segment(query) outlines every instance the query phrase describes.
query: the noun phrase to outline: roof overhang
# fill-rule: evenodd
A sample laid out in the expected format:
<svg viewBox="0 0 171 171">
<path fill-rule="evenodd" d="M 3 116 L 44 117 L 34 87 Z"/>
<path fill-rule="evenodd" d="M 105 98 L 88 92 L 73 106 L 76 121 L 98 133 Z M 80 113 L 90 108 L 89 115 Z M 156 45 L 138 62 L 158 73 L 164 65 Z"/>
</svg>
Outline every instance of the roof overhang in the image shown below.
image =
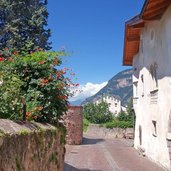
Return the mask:
<svg viewBox="0 0 171 171">
<path fill-rule="evenodd" d="M 152 20 L 156 20 L 161 18 L 163 14 L 169 6 L 171 4 L 171 0 L 146 0 L 140 14 L 131 19 L 125 23 L 125 31 L 124 44 L 124 48 L 123 65 L 127 65 L 130 66 L 132 65 L 133 57 L 133 56 L 139 52 L 139 48 L 140 40 L 141 30 L 144 26 L 146 22 L 148 22 Z"/>
<path fill-rule="evenodd" d="M 161 18 L 163 14 L 171 3 L 171 0 L 146 0 L 140 14 L 140 17 L 144 20 L 154 20 L 159 19 Z"/>
</svg>

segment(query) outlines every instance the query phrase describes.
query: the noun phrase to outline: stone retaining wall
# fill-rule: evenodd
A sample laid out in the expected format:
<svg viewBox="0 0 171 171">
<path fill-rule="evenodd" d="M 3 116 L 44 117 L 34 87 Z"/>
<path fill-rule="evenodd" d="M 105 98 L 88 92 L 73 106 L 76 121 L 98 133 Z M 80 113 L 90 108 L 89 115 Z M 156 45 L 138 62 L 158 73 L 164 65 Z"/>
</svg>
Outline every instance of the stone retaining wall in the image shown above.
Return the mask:
<svg viewBox="0 0 171 171">
<path fill-rule="evenodd" d="M 27 123 L 19 122 L 15 122 L 8 120 L 0 119 L 0 171 L 64 171 L 64 162 L 65 146 L 64 148 L 65 134 L 64 127 L 57 128 L 51 125 L 47 124 L 46 125 L 37 123 L 33 123 L 25 122 Z"/>
<path fill-rule="evenodd" d="M 66 143 L 72 145 L 78 145 L 82 143 L 83 131 L 83 113 L 82 115 L 83 108 L 80 106 L 70 106 L 67 113 L 64 117 L 64 123 L 66 127 L 67 132 L 66 135 Z"/>
<path fill-rule="evenodd" d="M 108 129 L 104 127 L 101 127 L 97 124 L 90 124 L 90 127 L 89 125 L 87 132 L 89 133 L 87 134 L 92 134 L 100 137 L 111 138 L 133 138 L 133 134 L 134 132 L 133 128 L 125 128 L 127 129 L 118 128 Z"/>
</svg>

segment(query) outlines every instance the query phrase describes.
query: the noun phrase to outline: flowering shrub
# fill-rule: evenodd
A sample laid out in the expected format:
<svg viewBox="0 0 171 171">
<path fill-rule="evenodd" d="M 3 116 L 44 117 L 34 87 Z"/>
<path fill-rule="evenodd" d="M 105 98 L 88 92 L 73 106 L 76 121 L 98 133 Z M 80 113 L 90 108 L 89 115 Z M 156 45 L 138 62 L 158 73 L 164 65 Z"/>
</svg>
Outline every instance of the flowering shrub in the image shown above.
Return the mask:
<svg viewBox="0 0 171 171">
<path fill-rule="evenodd" d="M 65 55 L 65 52 L 48 52 L 38 51 L 31 54 L 27 54 L 23 56 L 19 56 L 16 52 L 10 57 L 6 58 L 0 57 L 0 114 L 1 118 L 32 120 L 43 122 L 47 122 L 52 123 L 57 122 L 58 118 L 67 110 L 68 102 L 68 96 L 71 95 L 69 90 L 69 86 L 74 85 L 69 78 L 64 77 L 68 69 L 67 68 L 61 69 L 57 69 L 62 63 L 62 59 L 59 57 Z"/>
</svg>

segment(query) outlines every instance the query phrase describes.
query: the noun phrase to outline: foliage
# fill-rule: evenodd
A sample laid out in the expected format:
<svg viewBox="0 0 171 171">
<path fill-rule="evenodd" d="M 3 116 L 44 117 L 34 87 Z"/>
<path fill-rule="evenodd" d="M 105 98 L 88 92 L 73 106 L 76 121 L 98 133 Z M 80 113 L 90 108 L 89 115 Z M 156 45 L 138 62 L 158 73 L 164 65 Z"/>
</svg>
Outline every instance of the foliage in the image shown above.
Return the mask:
<svg viewBox="0 0 171 171">
<path fill-rule="evenodd" d="M 133 108 L 133 103 L 132 98 L 130 98 L 127 104 L 126 112 L 122 111 L 121 111 L 117 117 L 118 120 L 121 121 L 132 121 L 134 116 L 133 115 L 132 106 Z"/>
<path fill-rule="evenodd" d="M 65 55 L 64 52 L 46 52 L 41 51 L 30 54 L 26 54 L 25 56 L 14 55 L 9 58 L 1 58 L 0 63 L 0 69 L 1 67 L 0 75 L 0 79 L 2 83 L 0 86 L 0 118 L 20 119 L 35 120 L 35 121 L 48 122 L 52 123 L 57 122 L 58 118 L 67 110 L 68 103 L 67 99 L 70 94 L 69 87 L 72 84 L 70 79 L 64 77 L 68 69 L 67 68 L 61 69 L 57 69 L 62 63 L 60 56 Z"/>
<path fill-rule="evenodd" d="M 102 102 L 98 104 L 89 103 L 84 106 L 84 111 L 83 109 L 84 115 L 84 117 L 92 123 L 94 123 L 99 124 L 108 122 L 112 120 L 113 119 L 112 114 L 109 110 L 109 104 L 105 102 Z"/>
<path fill-rule="evenodd" d="M 132 112 L 133 106 L 133 98 L 132 97 L 128 100 L 127 107 L 127 111 L 128 115 L 132 115 L 133 113 L 132 114 L 133 110 Z"/>
<path fill-rule="evenodd" d="M 133 117 L 129 114 L 128 114 L 123 111 L 122 111 L 118 114 L 117 119 L 120 121 L 130 121 L 132 118 Z"/>
<path fill-rule="evenodd" d="M 126 112 L 122 111 L 119 114 L 114 120 L 103 125 L 104 126 L 107 128 L 111 128 L 110 129 L 118 127 L 119 128 L 132 128 L 134 124 L 135 117 L 132 111 L 132 98 L 131 98 L 128 103 L 127 107 L 127 111 Z"/>
<path fill-rule="evenodd" d="M 47 6 L 47 0 L 1 0 L 0 3 L 0 48 L 1 50 L 6 48 L 11 49 L 20 53 L 23 52 L 29 52 L 37 50 L 39 48 L 41 48 L 45 50 L 49 50 L 51 48 L 49 43 L 48 40 L 50 36 L 50 31 L 47 27 L 47 20 L 48 14 L 46 6 Z M 6 54 L 2 54 L 4 58 Z"/>
<path fill-rule="evenodd" d="M 83 121 L 83 132 L 86 132 L 90 123 L 87 119 L 84 118 Z"/>
<path fill-rule="evenodd" d="M 111 122 L 109 122 L 103 125 L 107 128 L 111 128 L 109 129 L 116 128 L 132 128 L 133 126 L 133 125 L 132 121 L 124 121 L 114 120 Z"/>
</svg>

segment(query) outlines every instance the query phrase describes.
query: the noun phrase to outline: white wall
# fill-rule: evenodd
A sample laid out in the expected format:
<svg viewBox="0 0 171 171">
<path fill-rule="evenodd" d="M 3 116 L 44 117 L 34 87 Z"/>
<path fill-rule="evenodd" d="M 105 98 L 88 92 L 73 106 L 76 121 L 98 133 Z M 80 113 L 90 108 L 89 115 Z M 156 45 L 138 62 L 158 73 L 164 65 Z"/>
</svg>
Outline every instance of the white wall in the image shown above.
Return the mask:
<svg viewBox="0 0 171 171">
<path fill-rule="evenodd" d="M 113 115 L 117 116 L 121 111 L 121 101 L 116 98 L 109 96 L 104 96 L 103 99 L 103 101 L 109 104 L 109 111 L 113 113 Z M 99 104 L 101 101 L 102 103 L 102 98 L 98 100 L 94 103 Z"/>
<path fill-rule="evenodd" d="M 167 145 L 168 124 L 168 120 L 171 109 L 171 5 L 165 13 L 161 19 L 157 21 L 151 21 L 145 25 L 142 31 L 140 47 L 139 53 L 134 56 L 133 63 L 134 68 L 133 79 L 134 103 L 134 107 L 136 115 L 135 140 L 134 144 L 137 149 L 140 145 L 139 130 L 139 126 L 143 127 L 142 128 L 142 146 L 145 150 L 147 156 L 167 168 L 170 168 L 170 164 L 169 153 Z M 152 70 L 154 74 L 154 70 L 156 70 L 157 86 L 155 79 L 152 78 Z M 153 122 L 156 122 L 156 132 L 155 134 L 154 126 Z"/>
</svg>

